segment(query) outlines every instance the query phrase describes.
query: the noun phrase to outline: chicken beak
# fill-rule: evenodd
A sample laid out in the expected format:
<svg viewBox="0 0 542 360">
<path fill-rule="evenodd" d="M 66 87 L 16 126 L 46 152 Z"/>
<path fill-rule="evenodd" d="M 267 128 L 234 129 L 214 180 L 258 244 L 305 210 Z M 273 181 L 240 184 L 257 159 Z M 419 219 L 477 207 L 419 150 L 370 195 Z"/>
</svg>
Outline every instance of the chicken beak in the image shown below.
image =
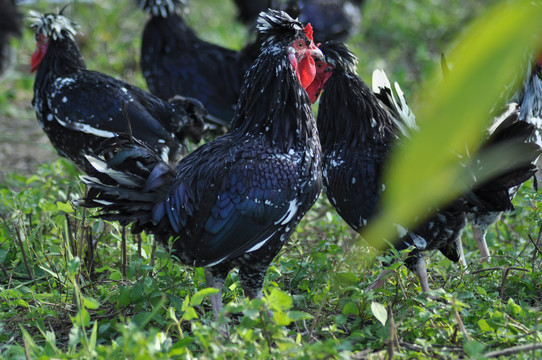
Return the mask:
<svg viewBox="0 0 542 360">
<path fill-rule="evenodd" d="M 319 61 L 324 61 L 324 56 L 321 50 L 317 47 L 313 45 L 313 48 L 311 49 L 310 54 L 313 58 L 316 61 L 321 60 Z"/>
</svg>

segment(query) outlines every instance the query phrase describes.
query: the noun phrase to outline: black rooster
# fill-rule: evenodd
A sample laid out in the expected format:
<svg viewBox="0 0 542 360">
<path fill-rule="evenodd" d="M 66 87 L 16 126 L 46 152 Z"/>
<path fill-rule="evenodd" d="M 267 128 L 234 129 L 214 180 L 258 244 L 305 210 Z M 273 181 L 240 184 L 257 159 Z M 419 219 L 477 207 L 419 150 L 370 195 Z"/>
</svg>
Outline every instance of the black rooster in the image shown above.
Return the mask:
<svg viewBox="0 0 542 360">
<path fill-rule="evenodd" d="M 523 73 L 523 82 L 522 86 L 511 94 L 507 94 L 507 102 L 513 104 L 506 113 L 514 113 L 517 111 L 515 103 L 519 104 L 519 120 L 524 121 L 533 125 L 535 130 L 532 134 L 528 129 L 523 130 L 531 134 L 531 140 L 535 142 L 539 147 L 542 147 L 542 69 L 540 66 L 542 59 L 531 56 L 528 59 L 526 69 Z M 500 218 L 503 211 L 512 211 L 514 208 L 511 202 L 519 190 L 519 186 L 512 187 L 506 187 L 507 191 L 499 194 L 503 199 L 501 205 L 497 206 L 481 204 L 474 207 L 471 211 L 467 211 L 467 218 L 472 227 L 473 237 L 480 252 L 482 262 L 488 262 L 490 259 L 490 254 L 486 240 L 487 229 Z M 535 174 L 538 183 L 542 182 L 542 156 L 535 161 L 538 170 Z M 450 76 L 451 73 L 443 56 L 441 65 L 445 76 Z M 495 120 L 493 127 L 494 129 L 503 118 L 502 115 Z M 509 128 L 503 127 L 505 131 L 518 131 L 518 126 Z M 510 86 L 505 90 L 505 94 L 515 87 Z M 507 134 L 501 134 L 502 140 L 506 139 Z"/>
<path fill-rule="evenodd" d="M 181 146 L 186 137 L 190 137 L 194 142 L 199 142 L 204 130 L 206 111 L 199 102 L 190 99 L 180 98 L 169 103 L 136 87 L 104 74 L 87 69 L 78 47 L 74 40 L 76 26 L 74 22 L 62 14 L 40 14 L 31 10 L 30 15 L 33 21 L 32 27 L 35 31 L 37 45 L 31 60 L 31 71 L 37 71 L 34 86 L 34 97 L 32 101 L 38 121 L 59 154 L 72 160 L 83 170 L 88 165 L 84 156 L 93 153 L 104 139 L 115 137 L 120 133 L 129 133 L 148 144 L 167 161 L 175 162 L 180 154 Z"/>
<path fill-rule="evenodd" d="M 239 280 L 248 298 L 260 297 L 266 270 L 301 219 L 317 199 L 321 190 L 320 143 L 308 96 L 304 89 L 314 78 L 315 70 L 313 56 L 321 58 L 321 52 L 314 46 L 310 25 L 303 29 L 302 24 L 281 12 L 271 10 L 260 15 L 258 29 L 265 39 L 261 54 L 247 73 L 231 129 L 227 134 L 201 146 L 180 161 L 176 169 L 172 169 L 151 151 L 137 142 L 114 140 L 106 150 L 116 154 L 107 162 L 95 157 L 88 157 L 96 170 L 83 180 L 92 188 L 80 205 L 102 208 L 104 218 L 118 221 L 123 225 L 133 223 L 132 231 L 146 230 L 154 233 L 164 242 L 173 237 L 174 254 L 185 264 L 205 267 L 207 284 L 220 290 L 211 300 L 216 317 L 221 307 L 221 290 L 226 277 L 232 268 L 239 267 Z"/>
<path fill-rule="evenodd" d="M 21 36 L 22 17 L 18 10 L 14 0 L 0 0 L 0 75 L 9 67 L 13 57 L 11 48 L 9 45 L 9 41 L 12 36 Z"/>
<path fill-rule="evenodd" d="M 319 64 L 315 82 L 326 83 L 320 102 L 317 120 L 323 152 L 323 182 L 329 200 L 344 220 L 356 231 L 360 231 L 379 210 L 379 199 L 386 186 L 381 179 L 390 150 L 403 138 L 416 129 L 414 118 L 403 99 L 399 88 L 400 101 L 396 100 L 389 85 L 385 85 L 375 94 L 356 74 L 357 57 L 343 44 L 335 41 L 320 45 L 328 63 Z M 476 206 L 495 207 L 508 206 L 509 198 L 501 196 L 510 188 L 527 180 L 535 171 L 531 162 L 538 156 L 540 149 L 534 144 L 525 144 L 533 130 L 532 126 L 518 120 L 518 110 L 505 114 L 502 120 L 490 134 L 482 148 L 487 149 L 507 139 L 525 147 L 526 156 L 512 165 L 507 173 L 482 184 L 475 184 L 471 191 L 431 215 L 420 225 L 410 232 L 399 226 L 400 239 L 394 246 L 399 250 L 414 247 L 406 260 L 406 265 L 418 274 L 423 292 L 429 290 L 425 262 L 420 251 L 437 249 L 453 261 L 459 261 L 462 254 L 460 235 L 466 224 L 466 211 L 473 211 Z M 380 287 L 387 272 L 382 272 L 369 289 Z M 318 90 L 323 87 L 312 84 L 310 88 Z"/>
<path fill-rule="evenodd" d="M 144 28 L 141 49 L 141 67 L 149 89 L 154 94 L 163 99 L 168 99 L 176 95 L 180 95 L 198 98 L 204 105 L 218 125 L 229 126 L 234 114 L 234 110 L 239 96 L 244 74 L 259 54 L 261 41 L 257 40 L 240 51 L 231 50 L 202 40 L 186 23 L 180 13 L 179 0 L 164 1 L 160 0 L 140 0 L 140 6 L 151 15 Z"/>
<path fill-rule="evenodd" d="M 513 172 L 500 176 L 488 185 L 481 188 L 475 191 L 477 200 L 473 202 L 466 212 L 467 218 L 472 227 L 473 237 L 480 252 L 482 262 L 488 262 L 490 259 L 490 253 L 486 241 L 486 234 L 489 227 L 499 219 L 502 213 L 514 210 L 512 202 L 520 186 L 531 177 L 537 170 L 535 165 L 536 161 L 535 151 L 530 159 L 532 165 L 529 169 L 525 168 L 520 168 L 517 172 Z M 536 136 L 536 129 L 534 125 L 528 121 L 524 121 L 520 108 L 516 103 L 510 103 L 506 111 L 499 117 L 494 122 L 488 133 L 489 138 L 494 143 L 505 142 L 511 138 L 520 139 L 524 139 L 524 141 L 533 141 Z M 508 118 L 512 118 L 519 123 L 512 123 Z"/>
<path fill-rule="evenodd" d="M 269 7 L 286 11 L 293 17 L 298 17 L 299 21 L 304 22 L 310 21 L 316 33 L 315 42 L 322 42 L 332 40 L 340 40 L 344 41 L 349 37 L 359 31 L 361 22 L 361 10 L 364 0 L 253 0 L 235 0 L 239 13 L 239 18 L 244 22 L 251 25 L 259 12 Z"/>
</svg>

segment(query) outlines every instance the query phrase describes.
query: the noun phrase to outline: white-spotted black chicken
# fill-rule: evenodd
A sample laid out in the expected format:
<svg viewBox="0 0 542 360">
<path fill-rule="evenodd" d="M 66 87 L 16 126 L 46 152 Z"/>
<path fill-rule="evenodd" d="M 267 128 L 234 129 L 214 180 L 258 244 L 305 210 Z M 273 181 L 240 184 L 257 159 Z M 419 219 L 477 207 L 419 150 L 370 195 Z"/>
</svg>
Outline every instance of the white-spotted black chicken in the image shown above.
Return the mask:
<svg viewBox="0 0 542 360">
<path fill-rule="evenodd" d="M 301 219 L 317 199 L 321 189 L 320 144 L 309 98 L 305 90 L 314 78 L 315 68 L 313 57 L 321 58 L 321 53 L 313 43 L 310 25 L 306 27 L 283 12 L 270 10 L 260 15 L 258 28 L 264 39 L 261 53 L 247 73 L 231 128 L 227 134 L 201 146 L 180 161 L 175 170 L 171 168 L 151 151 L 137 142 L 118 140 L 110 142 L 104 151 L 116 153 L 107 162 L 97 157 L 88 157 L 95 169 L 83 180 L 91 187 L 87 197 L 79 202 L 82 206 L 102 208 L 102 218 L 120 221 L 123 226 L 133 222 L 132 231 L 146 230 L 155 233 L 164 243 L 171 237 L 174 254 L 185 264 L 205 267 L 207 284 L 220 290 L 211 300 L 216 317 L 222 305 L 221 290 L 229 271 L 235 267 L 239 267 L 239 280 L 248 298 L 260 298 L 266 269 L 288 239 Z"/>
<path fill-rule="evenodd" d="M 140 7 L 150 15 L 143 31 L 141 50 L 141 67 L 149 89 L 154 94 L 163 99 L 168 99 L 176 95 L 186 96 L 196 98 L 201 101 L 213 118 L 216 124 L 228 127 L 233 117 L 245 73 L 259 54 L 261 42 L 257 40 L 253 43 L 248 44 L 240 52 L 201 40 L 193 29 L 189 27 L 183 18 L 178 0 L 140 0 Z"/>
<path fill-rule="evenodd" d="M 72 160 L 82 169 L 86 169 L 87 164 L 85 156 L 94 152 L 104 139 L 112 138 L 121 133 L 129 133 L 150 146 L 166 161 L 174 162 L 180 157 L 182 145 L 186 138 L 190 138 L 195 142 L 199 142 L 204 131 L 206 111 L 198 101 L 186 98 L 179 98 L 169 103 L 132 85 L 99 72 L 88 70 L 75 41 L 76 25 L 73 21 L 61 14 L 41 14 L 31 11 L 30 16 L 33 21 L 32 27 L 35 31 L 36 41 L 36 49 L 31 58 L 31 72 L 37 71 L 34 84 L 34 97 L 32 101 L 38 121 L 60 155 Z"/>
<path fill-rule="evenodd" d="M 9 44 L 10 39 L 15 36 L 19 37 L 21 35 L 22 17 L 14 0 L 0 0 L 0 74 L 4 73 L 12 62 L 13 58 L 13 52 Z"/>
<path fill-rule="evenodd" d="M 540 59 L 530 56 L 523 77 L 522 86 L 511 95 L 509 95 L 507 100 L 510 104 L 508 110 L 495 118 L 492 128 L 496 128 L 509 114 L 521 120 L 533 125 L 535 132 L 530 131 L 530 127 L 523 129 L 539 147 L 542 147 L 542 70 L 540 66 Z M 486 241 L 487 229 L 499 219 L 504 211 L 514 211 L 512 201 L 519 190 L 519 186 L 506 187 L 506 191 L 499 194 L 502 200 L 498 206 L 482 203 L 467 212 L 467 218 L 472 227 L 473 237 L 480 252 L 480 260 L 487 263 L 490 259 L 490 252 Z M 507 137 L 515 134 L 506 134 L 506 131 L 519 131 L 519 125 L 508 128 L 501 125 L 501 141 L 505 141 Z M 542 156 L 535 161 L 538 170 L 535 174 L 538 184 L 542 179 Z M 443 56 L 441 65 L 445 76 L 452 76 Z"/>
<path fill-rule="evenodd" d="M 528 168 L 521 168 L 516 172 L 511 172 L 495 179 L 489 185 L 476 190 L 476 201 L 471 201 L 471 205 L 466 211 L 467 218 L 472 227 L 472 234 L 480 253 L 480 260 L 487 263 L 490 259 L 490 252 L 486 240 L 487 229 L 500 218 L 503 212 L 509 212 L 515 210 L 512 201 L 522 184 L 536 174 L 536 157 L 533 151 L 533 156 L 530 160 L 533 165 Z M 520 108 L 516 103 L 510 103 L 504 113 L 495 119 L 488 132 L 488 140 L 495 144 L 503 143 L 511 138 L 527 141 L 533 141 L 536 134 L 536 129 L 533 124 L 522 119 Z"/>
<path fill-rule="evenodd" d="M 397 145 L 399 140 L 416 129 L 415 121 L 398 87 L 399 101 L 395 100 L 387 79 L 381 83 L 387 84 L 377 90 L 378 96 L 356 74 L 357 57 L 343 44 L 335 41 L 320 45 L 326 60 L 325 64 L 319 64 L 315 82 L 325 83 L 319 107 L 317 122 L 322 144 L 323 182 L 328 198 L 341 217 L 356 231 L 360 231 L 379 210 L 379 197 L 389 184 L 383 184 L 382 175 L 391 149 Z M 466 212 L 480 205 L 496 208 L 510 205 L 507 195 L 508 189 L 527 180 L 535 171 L 531 162 L 538 156 L 540 149 L 536 144 L 526 142 L 533 130 L 532 126 L 518 120 L 519 111 L 515 111 L 505 116 L 499 125 L 493 128 L 481 149 L 488 149 L 506 139 L 525 149 L 525 157 L 511 165 L 508 172 L 481 184 L 475 183 L 470 191 L 450 204 L 438 209 L 418 226 L 409 231 L 399 226 L 400 238 L 394 245 L 399 250 L 413 247 L 406 261 L 407 267 L 418 274 L 423 292 L 429 290 L 426 268 L 421 251 L 437 249 L 452 261 L 459 261 L 462 254 L 460 235 L 466 224 Z M 381 286 L 386 273 L 382 272 L 370 289 Z M 313 97 L 323 85 L 309 87 L 316 90 Z M 377 73 L 377 78 L 382 77 L 384 73 Z"/>
</svg>

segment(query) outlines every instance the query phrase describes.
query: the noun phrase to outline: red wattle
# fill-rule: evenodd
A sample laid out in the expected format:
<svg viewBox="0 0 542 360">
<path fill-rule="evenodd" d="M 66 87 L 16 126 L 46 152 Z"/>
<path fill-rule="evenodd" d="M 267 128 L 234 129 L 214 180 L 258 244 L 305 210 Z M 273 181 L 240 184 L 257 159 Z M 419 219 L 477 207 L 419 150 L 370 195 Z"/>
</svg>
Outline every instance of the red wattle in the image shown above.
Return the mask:
<svg viewBox="0 0 542 360">
<path fill-rule="evenodd" d="M 297 75 L 300 82 L 303 88 L 306 89 L 313 81 L 315 77 L 316 73 L 315 61 L 311 56 L 307 56 L 302 60 L 300 62 L 297 71 Z"/>
<path fill-rule="evenodd" d="M 40 63 L 43 56 L 40 50 L 38 49 L 36 49 L 32 55 L 31 58 L 31 68 L 30 72 L 32 73 L 32 72 L 36 71 L 39 66 Z"/>
<path fill-rule="evenodd" d="M 313 105 L 316 101 L 320 93 L 321 89 L 321 81 L 317 78 L 315 78 L 313 82 L 305 89 L 307 93 L 309 96 L 311 102 Z"/>
<path fill-rule="evenodd" d="M 47 51 L 48 47 L 48 41 L 40 39 L 37 44 L 34 52 L 31 57 L 31 73 L 35 71 L 36 71 L 40 64 Z"/>
</svg>

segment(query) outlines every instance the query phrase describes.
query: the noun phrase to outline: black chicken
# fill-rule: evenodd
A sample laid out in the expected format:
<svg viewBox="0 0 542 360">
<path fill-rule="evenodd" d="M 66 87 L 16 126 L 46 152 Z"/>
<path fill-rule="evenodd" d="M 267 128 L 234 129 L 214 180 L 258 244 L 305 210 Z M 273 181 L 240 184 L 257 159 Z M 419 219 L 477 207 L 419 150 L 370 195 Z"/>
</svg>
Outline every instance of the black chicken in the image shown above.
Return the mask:
<svg viewBox="0 0 542 360">
<path fill-rule="evenodd" d="M 115 137 L 120 133 L 129 133 L 148 144 L 166 161 L 175 162 L 180 155 L 181 145 L 187 136 L 198 143 L 204 131 L 206 111 L 198 101 L 185 98 L 179 98 L 171 102 L 166 102 L 138 88 L 109 76 L 98 72 L 87 70 L 79 49 L 74 40 L 76 24 L 62 14 L 40 14 L 31 10 L 30 15 L 36 35 L 37 46 L 31 60 L 31 71 L 37 71 L 34 86 L 34 97 L 32 101 L 38 121 L 60 155 L 71 159 L 82 169 L 88 170 L 85 155 L 93 153 L 104 139 Z"/>
<path fill-rule="evenodd" d="M 176 169 L 172 169 L 151 151 L 137 142 L 116 140 L 109 143 L 106 152 L 114 151 L 115 155 L 107 162 L 95 157 L 88 157 L 96 170 L 83 180 L 92 188 L 80 205 L 103 208 L 102 218 L 120 221 L 123 225 L 133 222 L 132 231 L 146 230 L 155 233 L 164 243 L 172 237 L 174 254 L 185 264 L 204 267 L 208 286 L 221 290 L 226 277 L 232 268 L 239 267 L 239 280 L 248 298 L 260 297 L 266 270 L 300 220 L 318 198 L 321 189 L 320 144 L 308 96 L 304 89 L 314 79 L 315 69 L 313 56 L 321 58 L 321 52 L 313 45 L 310 25 L 303 29 L 302 24 L 281 12 L 271 10 L 261 14 L 257 27 L 265 39 L 261 54 L 247 73 L 231 129 L 227 134 L 201 146 L 180 161 Z M 216 316 L 222 305 L 220 292 L 210 299 Z"/>
<path fill-rule="evenodd" d="M 499 177 L 487 186 L 475 192 L 477 196 L 477 200 L 466 211 L 467 218 L 472 227 L 473 237 L 480 252 L 480 260 L 487 263 L 490 259 L 490 253 L 486 241 L 486 234 L 489 227 L 498 220 L 503 212 L 515 210 L 512 202 L 521 184 L 529 179 L 537 170 L 535 165 L 536 161 L 535 151 L 530 159 L 532 165 L 529 169 L 525 168 L 521 169 L 517 172 L 512 172 Z M 515 103 L 511 103 L 503 115 L 496 119 L 488 132 L 488 136 L 496 143 L 505 141 L 511 138 L 521 139 L 533 141 L 536 134 L 536 129 L 533 124 L 522 119 L 520 108 Z M 507 123 L 507 118 L 512 118 L 520 123 L 514 124 L 509 121 Z"/>
<path fill-rule="evenodd" d="M 13 56 L 11 47 L 9 45 L 10 38 L 14 36 L 21 36 L 22 17 L 18 10 L 14 0 L 0 0 L 0 74 L 2 74 L 9 66 L 12 61 Z"/>
<path fill-rule="evenodd" d="M 519 120 L 528 122 L 534 126 L 534 133 L 531 134 L 531 140 L 535 142 L 539 147 L 542 147 L 542 70 L 540 66 L 541 60 L 531 56 L 528 60 L 528 64 L 523 76 L 523 83 L 520 89 L 509 95 L 507 101 L 519 104 Z M 480 260 L 487 263 L 490 259 L 490 254 L 486 240 L 487 229 L 500 218 L 503 211 L 512 211 L 514 208 L 511 202 L 519 190 L 519 186 L 512 187 L 507 187 L 506 193 L 501 193 L 503 200 L 500 206 L 486 206 L 483 204 L 474 207 L 471 211 L 467 211 L 467 218 L 472 227 L 473 237 L 480 252 Z M 536 162 L 538 170 L 535 175 L 539 184 L 542 180 L 542 156 Z M 445 76 L 449 76 L 450 72 L 443 56 L 442 61 L 442 68 Z M 507 111 L 514 114 L 517 110 L 515 104 Z M 498 125 L 502 117 L 495 119 L 494 128 Z M 510 131 L 517 131 L 518 127 L 512 127 Z M 504 140 L 507 135 L 501 135 Z M 512 85 L 508 90 L 513 89 Z"/>
<path fill-rule="evenodd" d="M 141 55 L 141 67 L 149 89 L 154 94 L 163 99 L 168 99 L 176 95 L 182 95 L 196 98 L 201 101 L 212 116 L 215 123 L 224 126 L 229 126 L 234 114 L 234 110 L 239 96 L 244 74 L 259 54 L 261 40 L 250 43 L 240 51 L 231 50 L 202 40 L 186 23 L 181 15 L 179 7 L 179 0 L 164 1 L 160 0 L 143 0 L 139 2 L 143 10 L 149 13 L 150 17 L 144 28 L 142 40 Z"/>
<path fill-rule="evenodd" d="M 317 121 L 323 150 L 323 182 L 328 198 L 341 217 L 356 231 L 360 231 L 379 210 L 379 199 L 386 186 L 382 181 L 382 176 L 390 151 L 399 140 L 415 129 L 414 118 L 403 99 L 399 88 L 400 101 L 395 100 L 391 88 L 387 85 L 378 90 L 378 97 L 356 74 L 357 58 L 343 43 L 330 42 L 320 46 L 328 64 L 319 63 L 315 82 L 320 82 L 319 86 L 311 85 L 309 95 L 315 96 L 325 81 L 325 88 L 320 101 Z M 526 157 L 518 160 L 510 167 L 508 172 L 482 184 L 475 184 L 471 191 L 431 215 L 420 225 L 410 232 L 399 226 L 400 240 L 394 245 L 399 251 L 413 246 L 405 264 L 418 274 L 423 292 L 429 290 L 425 265 L 421 251 L 437 249 L 453 261 L 458 261 L 462 253 L 460 235 L 466 223 L 466 211 L 473 210 L 476 205 L 496 208 L 509 205 L 509 198 L 501 196 L 510 188 L 527 180 L 535 171 L 531 163 L 541 151 L 535 144 L 525 144 L 534 128 L 526 123 L 518 121 L 518 110 L 505 114 L 500 124 L 490 134 L 482 148 L 487 149 L 505 140 L 512 141 L 525 148 Z M 370 288 L 376 288 L 382 284 L 386 272 L 382 272 Z"/>
<path fill-rule="evenodd" d="M 349 37 L 359 31 L 361 22 L 361 10 L 364 0 L 253 0 L 234 0 L 239 10 L 239 18 L 244 22 L 251 25 L 259 12 L 269 7 L 283 10 L 289 13 L 293 17 L 298 17 L 299 21 L 304 22 L 310 21 L 315 31 L 316 35 L 315 42 L 322 42 L 332 40 L 340 40 L 344 41 Z"/>
</svg>

